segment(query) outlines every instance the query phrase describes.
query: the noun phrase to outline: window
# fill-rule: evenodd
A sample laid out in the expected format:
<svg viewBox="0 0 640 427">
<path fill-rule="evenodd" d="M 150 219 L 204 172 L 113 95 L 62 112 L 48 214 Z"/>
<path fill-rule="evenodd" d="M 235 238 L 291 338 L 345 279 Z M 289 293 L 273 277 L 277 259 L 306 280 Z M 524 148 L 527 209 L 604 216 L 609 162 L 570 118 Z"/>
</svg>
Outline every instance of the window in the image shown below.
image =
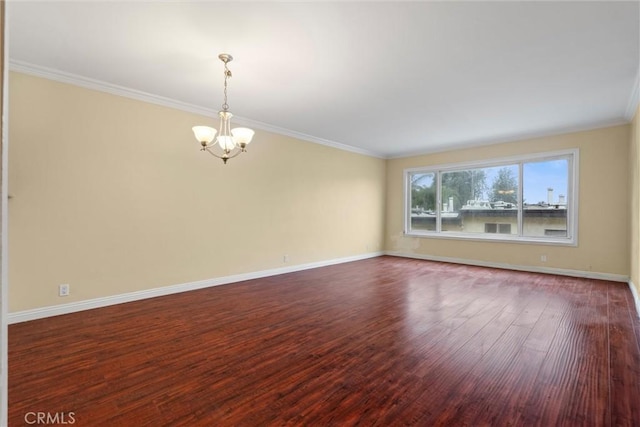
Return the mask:
<svg viewBox="0 0 640 427">
<path fill-rule="evenodd" d="M 496 240 L 519 240 L 533 242 L 576 244 L 577 216 L 576 186 L 577 178 L 577 150 L 566 151 L 479 162 L 438 166 L 405 170 L 406 196 L 406 233 L 410 235 L 439 237 L 474 238 Z"/>
</svg>

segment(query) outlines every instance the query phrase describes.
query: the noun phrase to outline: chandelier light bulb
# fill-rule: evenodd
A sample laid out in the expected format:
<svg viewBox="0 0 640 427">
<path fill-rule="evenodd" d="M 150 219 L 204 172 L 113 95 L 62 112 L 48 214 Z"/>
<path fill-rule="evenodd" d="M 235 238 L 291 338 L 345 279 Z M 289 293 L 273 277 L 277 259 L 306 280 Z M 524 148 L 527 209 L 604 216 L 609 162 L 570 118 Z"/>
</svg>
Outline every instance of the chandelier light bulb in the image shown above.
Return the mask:
<svg viewBox="0 0 640 427">
<path fill-rule="evenodd" d="M 255 132 L 251 129 L 242 127 L 240 128 L 235 128 L 231 130 L 231 131 L 235 144 L 240 147 L 243 148 L 250 143 L 252 139 Z"/>
<path fill-rule="evenodd" d="M 232 137 L 230 136 L 222 135 L 217 137 L 217 142 L 221 149 L 225 151 L 230 151 L 234 149 L 236 147 Z"/>
<path fill-rule="evenodd" d="M 197 140 L 202 144 L 208 146 L 213 140 L 217 132 L 217 130 L 213 128 L 206 126 L 194 126 L 192 129 Z"/>
</svg>

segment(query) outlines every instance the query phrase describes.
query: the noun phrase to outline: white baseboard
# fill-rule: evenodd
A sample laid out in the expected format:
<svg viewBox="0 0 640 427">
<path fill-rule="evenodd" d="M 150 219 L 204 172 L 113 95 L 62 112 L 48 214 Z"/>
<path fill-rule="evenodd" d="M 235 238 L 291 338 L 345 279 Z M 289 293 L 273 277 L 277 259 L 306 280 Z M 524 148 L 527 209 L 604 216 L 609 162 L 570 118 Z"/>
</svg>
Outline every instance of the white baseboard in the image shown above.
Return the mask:
<svg viewBox="0 0 640 427">
<path fill-rule="evenodd" d="M 495 268 L 512 270 L 539 273 L 551 274 L 575 277 L 587 278 L 612 281 L 621 282 L 629 282 L 629 276 L 615 274 L 576 270 L 544 267 L 515 265 L 509 264 L 466 259 L 449 257 L 443 257 L 421 254 L 407 253 L 391 251 L 386 251 L 385 255 L 427 260 L 453 263 Z"/>
<path fill-rule="evenodd" d="M 628 283 L 632 294 L 634 299 L 636 311 L 637 316 L 640 318 L 640 298 L 638 294 L 637 290 L 632 280 L 629 280 Z"/>
<path fill-rule="evenodd" d="M 530 266 L 524 266 L 448 257 L 443 257 L 421 254 L 405 253 L 392 251 L 367 253 L 360 255 L 316 262 L 234 275 L 215 278 L 162 287 L 59 305 L 26 310 L 7 314 L 7 323 L 12 324 L 113 305 L 205 288 L 299 271 L 366 259 L 384 255 L 469 265 L 541 273 L 615 281 L 628 283 L 634 299 L 637 312 L 640 318 L 640 299 L 633 283 L 627 276 L 608 273 Z"/>
<path fill-rule="evenodd" d="M 9 313 L 7 319 L 8 324 L 12 324 L 97 308 L 139 300 L 227 284 L 299 271 L 382 256 L 384 252 L 375 252 L 360 255 L 316 262 L 234 275 L 215 278 L 145 290 L 76 302 Z"/>
</svg>

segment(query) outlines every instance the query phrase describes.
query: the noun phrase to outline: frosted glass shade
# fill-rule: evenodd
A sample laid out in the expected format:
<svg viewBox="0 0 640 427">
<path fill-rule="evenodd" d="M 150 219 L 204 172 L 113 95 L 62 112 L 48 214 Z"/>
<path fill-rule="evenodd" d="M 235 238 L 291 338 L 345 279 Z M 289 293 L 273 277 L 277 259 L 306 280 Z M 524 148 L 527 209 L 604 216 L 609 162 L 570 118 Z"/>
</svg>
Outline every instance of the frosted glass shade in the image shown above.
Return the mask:
<svg viewBox="0 0 640 427">
<path fill-rule="evenodd" d="M 232 137 L 230 136 L 225 136 L 221 135 L 217 137 L 217 141 L 220 147 L 224 150 L 232 150 L 235 146 L 235 144 Z"/>
<path fill-rule="evenodd" d="M 213 128 L 205 126 L 194 126 L 192 129 L 196 138 L 199 142 L 208 144 L 212 142 L 217 132 L 217 130 Z"/>
<path fill-rule="evenodd" d="M 247 128 L 241 128 L 235 128 L 231 130 L 235 144 L 240 146 L 241 144 L 245 144 L 245 145 L 250 143 L 255 132 L 251 129 Z"/>
</svg>

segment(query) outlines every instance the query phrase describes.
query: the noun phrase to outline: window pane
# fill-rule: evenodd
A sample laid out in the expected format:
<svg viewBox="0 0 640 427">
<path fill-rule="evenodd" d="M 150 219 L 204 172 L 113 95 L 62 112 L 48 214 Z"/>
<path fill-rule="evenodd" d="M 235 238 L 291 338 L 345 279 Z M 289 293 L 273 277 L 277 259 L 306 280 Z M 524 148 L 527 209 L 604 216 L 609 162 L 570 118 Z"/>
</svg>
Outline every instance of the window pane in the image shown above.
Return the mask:
<svg viewBox="0 0 640 427">
<path fill-rule="evenodd" d="M 436 231 L 436 184 L 435 173 L 413 173 L 409 175 L 411 190 L 410 194 L 411 200 L 410 206 L 411 208 L 411 217 L 410 226 L 411 230 L 421 230 Z"/>
<path fill-rule="evenodd" d="M 528 162 L 523 165 L 523 195 L 524 201 L 523 208 L 523 235 L 529 237 L 567 237 L 568 188 L 569 160 L 564 158 L 537 162 Z"/>
<path fill-rule="evenodd" d="M 462 207 L 470 200 L 480 196 L 484 190 L 484 172 L 480 169 L 474 170 L 466 170 L 447 172 L 442 173 L 442 188 L 441 193 L 442 197 L 441 216 L 441 229 L 443 232 L 450 231 L 458 232 L 465 231 L 460 212 Z"/>
<path fill-rule="evenodd" d="M 443 199 L 442 214 L 442 231 L 456 231 L 468 233 L 491 234 L 517 234 L 517 222 L 518 168 L 517 164 L 505 166 L 481 168 L 442 173 L 442 195 Z"/>
</svg>

